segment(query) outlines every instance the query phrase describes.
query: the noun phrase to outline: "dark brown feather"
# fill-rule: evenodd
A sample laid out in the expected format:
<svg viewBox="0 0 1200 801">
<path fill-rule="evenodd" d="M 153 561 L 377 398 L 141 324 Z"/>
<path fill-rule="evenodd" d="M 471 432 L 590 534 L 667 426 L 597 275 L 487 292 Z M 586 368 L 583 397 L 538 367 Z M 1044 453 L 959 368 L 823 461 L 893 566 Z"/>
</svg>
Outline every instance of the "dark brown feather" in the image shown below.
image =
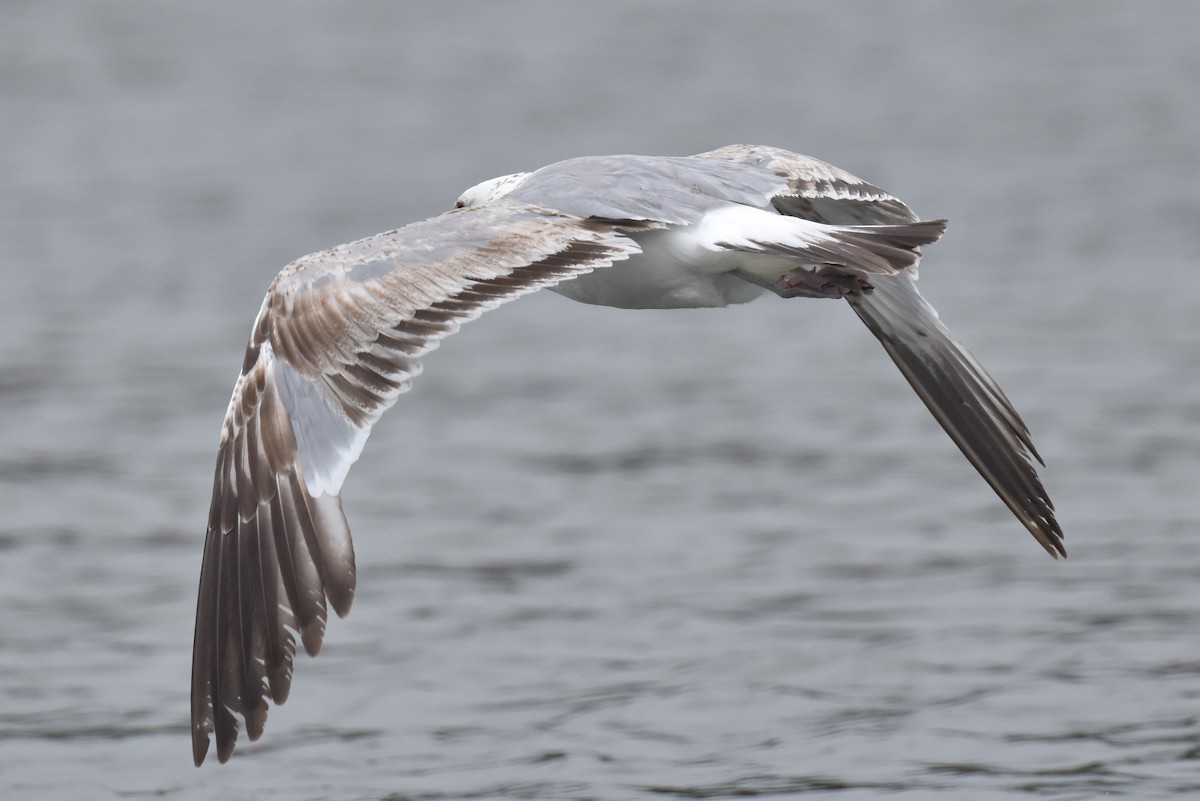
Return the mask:
<svg viewBox="0 0 1200 801">
<path fill-rule="evenodd" d="M 217 645 L 213 652 L 211 685 L 218 758 L 222 763 L 229 759 L 239 726 L 233 711 L 241 708 L 242 689 L 241 685 L 242 671 L 240 665 L 243 656 L 241 652 L 238 601 L 236 581 L 236 548 L 231 546 L 229 535 L 220 535 L 217 558 L 218 572 L 215 590 L 217 605 L 215 641 Z"/>
<path fill-rule="evenodd" d="M 259 528 L 260 517 L 253 515 L 241 521 L 237 535 L 237 551 L 234 556 L 236 569 L 238 608 L 237 624 L 239 640 L 238 664 L 230 667 L 234 670 L 240 670 L 240 705 L 234 708 L 245 717 L 247 734 L 252 741 L 261 736 L 267 713 L 265 663 L 262 658 L 266 651 L 265 634 L 267 615 L 261 581 L 258 541 L 263 534 Z"/>
<path fill-rule="evenodd" d="M 1008 507 L 1052 556 L 1066 556 L 1062 530 L 1057 521 L 1053 505 L 1031 461 L 1041 459 L 1033 448 L 1027 428 L 994 381 L 926 308 L 914 289 L 898 283 L 909 279 L 899 275 L 890 284 L 879 282 L 873 291 L 848 295 L 848 301 L 881 343 L 942 427 Z"/>
<path fill-rule="evenodd" d="M 319 653 L 325 628 L 326 612 L 324 589 L 315 559 L 312 555 L 310 543 L 316 537 L 304 498 L 308 495 L 293 471 L 277 478 L 277 491 L 283 524 L 275 527 L 276 548 L 282 564 L 286 553 L 286 569 L 283 573 L 293 614 L 306 652 L 313 656 Z"/>
</svg>

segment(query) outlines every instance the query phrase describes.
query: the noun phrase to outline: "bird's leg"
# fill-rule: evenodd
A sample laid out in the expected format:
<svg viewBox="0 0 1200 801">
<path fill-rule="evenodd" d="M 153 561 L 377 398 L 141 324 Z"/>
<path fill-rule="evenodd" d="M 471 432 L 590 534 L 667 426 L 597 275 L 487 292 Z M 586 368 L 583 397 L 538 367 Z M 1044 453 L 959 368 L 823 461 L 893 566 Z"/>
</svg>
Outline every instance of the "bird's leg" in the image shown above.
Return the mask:
<svg viewBox="0 0 1200 801">
<path fill-rule="evenodd" d="M 866 292 L 875 288 L 866 277 L 860 273 L 846 271 L 834 265 L 827 265 L 817 270 L 817 275 L 823 278 L 830 283 L 845 290 L 842 294 L 849 294 L 857 292 Z"/>
<path fill-rule="evenodd" d="M 871 290 L 874 286 L 860 274 L 848 272 L 832 265 L 826 265 L 815 271 L 799 268 L 786 273 L 774 281 L 740 270 L 736 273 L 742 278 L 765 288 L 784 298 L 803 297 L 840 299 L 851 293 Z"/>
</svg>

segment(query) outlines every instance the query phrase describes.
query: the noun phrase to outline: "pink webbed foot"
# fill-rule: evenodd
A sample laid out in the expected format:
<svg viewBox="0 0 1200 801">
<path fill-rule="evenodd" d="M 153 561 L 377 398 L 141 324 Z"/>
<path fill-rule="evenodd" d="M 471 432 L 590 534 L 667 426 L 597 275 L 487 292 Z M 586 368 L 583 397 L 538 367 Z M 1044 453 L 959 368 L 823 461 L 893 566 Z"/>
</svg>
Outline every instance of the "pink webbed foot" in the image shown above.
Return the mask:
<svg viewBox="0 0 1200 801">
<path fill-rule="evenodd" d="M 784 275 L 778 280 L 773 288 L 776 293 L 785 298 L 800 297 L 839 299 L 852 292 L 865 291 L 873 289 L 873 285 L 860 275 L 848 273 L 831 266 L 826 266 L 815 272 L 799 269 Z"/>
</svg>

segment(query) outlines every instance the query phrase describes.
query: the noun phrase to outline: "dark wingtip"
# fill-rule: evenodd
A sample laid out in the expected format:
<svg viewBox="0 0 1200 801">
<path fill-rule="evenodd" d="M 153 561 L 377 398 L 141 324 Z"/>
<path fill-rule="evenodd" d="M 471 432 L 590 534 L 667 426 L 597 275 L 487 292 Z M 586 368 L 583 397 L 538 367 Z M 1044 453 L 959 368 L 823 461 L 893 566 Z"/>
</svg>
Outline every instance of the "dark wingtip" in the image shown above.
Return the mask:
<svg viewBox="0 0 1200 801">
<path fill-rule="evenodd" d="M 218 738 L 217 747 L 217 756 L 220 764 L 224 764 L 229 761 L 234 751 L 236 743 L 236 727 L 233 736 L 226 738 Z"/>
<path fill-rule="evenodd" d="M 1046 498 L 1046 505 L 1049 510 L 1049 516 L 1038 520 L 1029 520 L 1023 521 L 1030 532 L 1051 557 L 1058 559 L 1061 555 L 1065 560 L 1068 556 L 1064 541 L 1065 534 L 1057 520 L 1053 515 L 1053 505 Z"/>
<path fill-rule="evenodd" d="M 935 311 L 921 298 L 911 280 L 893 281 L 877 280 L 874 292 L 848 295 L 847 300 L 880 341 L 898 367 L 949 436 L 1016 517 L 1052 557 L 1067 556 L 1062 532 L 1049 497 L 1032 463 L 1042 461 L 1033 446 L 1026 427 L 996 383 L 967 349 L 939 322 Z"/>
<path fill-rule="evenodd" d="M 354 586 L 347 589 L 343 589 L 335 595 L 329 595 L 330 604 L 339 618 L 345 618 L 349 613 L 354 599 L 355 591 Z"/>
<path fill-rule="evenodd" d="M 1060 555 L 1065 559 L 1068 557 L 1065 547 L 1061 541 L 1057 539 L 1047 539 L 1044 534 L 1037 537 L 1038 541 L 1050 556 L 1057 560 Z"/>
<path fill-rule="evenodd" d="M 192 738 L 194 766 L 200 767 L 204 762 L 209 749 L 210 739 L 206 732 L 194 728 Z"/>
<path fill-rule="evenodd" d="M 255 709 L 245 711 L 244 714 L 248 739 L 252 742 L 256 741 L 261 738 L 264 730 L 267 716 L 267 704 L 260 696 L 259 703 Z"/>
</svg>

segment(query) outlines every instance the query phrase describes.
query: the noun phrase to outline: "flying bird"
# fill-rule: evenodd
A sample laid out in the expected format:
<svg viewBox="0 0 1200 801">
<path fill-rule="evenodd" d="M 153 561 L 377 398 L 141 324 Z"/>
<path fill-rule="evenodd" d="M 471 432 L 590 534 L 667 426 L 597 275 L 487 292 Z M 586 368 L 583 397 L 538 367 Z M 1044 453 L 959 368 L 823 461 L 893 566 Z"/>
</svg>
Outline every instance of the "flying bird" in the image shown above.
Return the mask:
<svg viewBox="0 0 1200 801">
<path fill-rule="evenodd" d="M 844 299 L 874 334 L 934 416 L 1003 502 L 1051 555 L 1065 554 L 1060 526 L 1033 462 L 1042 463 L 1024 423 L 993 378 L 943 324 L 915 287 L 920 249 L 941 237 L 946 220 L 921 220 L 902 200 L 832 165 L 774 147 L 735 145 L 689 157 L 606 156 L 576 158 L 478 184 L 461 195 L 454 209 L 426 220 L 300 258 L 277 274 L 262 303 L 222 427 L 199 586 L 191 687 L 193 759 L 201 765 L 214 734 L 218 759 L 225 763 L 234 751 L 240 713 L 251 741 L 262 735 L 269 699 L 280 705 L 288 697 L 296 648 L 293 631 L 311 656 L 320 650 L 328 606 L 343 617 L 351 607 L 356 581 L 353 549 L 339 494 L 349 468 L 359 456 L 372 426 L 421 371 L 420 359 L 463 323 L 523 294 L 545 288 L 581 302 L 628 308 L 718 307 L 746 302 L 766 292 L 785 297 Z"/>
</svg>

